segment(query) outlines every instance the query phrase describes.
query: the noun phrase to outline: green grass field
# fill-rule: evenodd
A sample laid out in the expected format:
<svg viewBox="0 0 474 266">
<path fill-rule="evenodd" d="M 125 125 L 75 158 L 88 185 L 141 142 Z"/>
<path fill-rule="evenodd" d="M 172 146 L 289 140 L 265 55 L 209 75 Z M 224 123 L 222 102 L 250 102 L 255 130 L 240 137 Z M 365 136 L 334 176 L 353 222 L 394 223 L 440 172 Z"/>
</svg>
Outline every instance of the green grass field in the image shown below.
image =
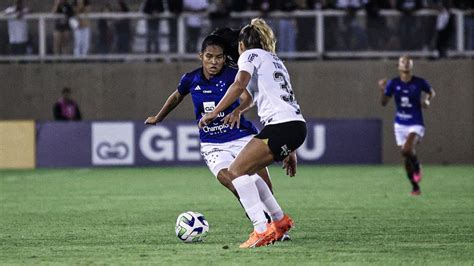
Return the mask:
<svg viewBox="0 0 474 266">
<path fill-rule="evenodd" d="M 0 264 L 204 264 L 208 265 L 239 264 L 292 265 L 313 264 L 395 264 L 399 265 L 414 264 L 474 265 L 474 166 L 427 166 L 422 186 L 423 195 L 416 197 L 409 195 L 410 187 L 400 166 L 300 166 L 297 178 L 289 178 L 277 167 L 271 167 L 275 193 L 284 210 L 294 218 L 297 227 L 291 231 L 293 241 L 250 250 L 241 250 L 237 246 L 246 239 L 251 230 L 251 225 L 233 195 L 222 187 L 206 168 L 132 168 L 35 170 L 0 170 Z M 188 210 L 203 212 L 210 224 L 210 233 L 205 242 L 196 244 L 182 244 L 174 234 L 175 221 L 179 213 Z"/>
</svg>

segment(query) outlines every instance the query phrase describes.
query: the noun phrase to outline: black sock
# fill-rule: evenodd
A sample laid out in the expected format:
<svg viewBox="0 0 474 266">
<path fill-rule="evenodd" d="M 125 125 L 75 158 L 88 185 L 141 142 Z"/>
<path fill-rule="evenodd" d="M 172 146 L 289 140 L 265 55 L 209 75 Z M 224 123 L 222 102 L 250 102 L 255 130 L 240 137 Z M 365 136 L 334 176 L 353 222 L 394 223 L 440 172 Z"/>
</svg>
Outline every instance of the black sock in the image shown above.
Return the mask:
<svg viewBox="0 0 474 266">
<path fill-rule="evenodd" d="M 413 173 L 407 173 L 407 177 L 409 180 L 412 186 L 412 189 L 415 191 L 420 189 L 419 184 L 414 181 L 413 178 Z"/>
<path fill-rule="evenodd" d="M 415 173 L 419 173 L 420 171 L 420 164 L 416 155 L 412 155 L 414 156 L 411 156 L 407 158 L 410 162 L 410 163 L 412 166 Z"/>
<path fill-rule="evenodd" d="M 416 155 L 415 155 L 411 157 L 411 159 L 414 171 L 417 173 L 421 172 L 420 171 L 420 164 L 418 159 Z"/>
</svg>

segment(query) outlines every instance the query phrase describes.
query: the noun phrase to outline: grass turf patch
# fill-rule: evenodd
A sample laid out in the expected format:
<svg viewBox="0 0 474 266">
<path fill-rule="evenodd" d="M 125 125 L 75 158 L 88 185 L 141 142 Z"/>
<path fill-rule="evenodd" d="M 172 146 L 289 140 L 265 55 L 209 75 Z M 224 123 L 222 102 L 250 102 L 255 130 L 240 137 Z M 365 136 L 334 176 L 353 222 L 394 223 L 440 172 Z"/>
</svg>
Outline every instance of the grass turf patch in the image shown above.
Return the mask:
<svg viewBox="0 0 474 266">
<path fill-rule="evenodd" d="M 84 264 L 94 263 L 117 264 L 159 263 L 164 264 L 317 264 L 344 263 L 367 264 L 461 264 L 472 265 L 474 261 L 474 173 L 474 166 L 424 166 L 424 179 L 421 185 L 423 195 L 416 197 L 409 195 L 410 187 L 401 166 L 300 166 L 297 177 L 287 178 L 281 169 L 274 167 L 270 168 L 276 197 L 283 209 L 295 219 L 296 227 L 291 233 L 293 241 L 250 250 L 239 250 L 238 245 L 246 239 L 252 228 L 242 209 L 232 194 L 219 184 L 206 168 L 125 168 L 6 170 L 0 170 L 0 262 L 8 264 L 35 264 L 39 263 Z M 197 211 L 205 215 L 210 224 L 210 234 L 204 243 L 184 244 L 174 235 L 175 220 L 180 213 L 188 210 Z"/>
</svg>

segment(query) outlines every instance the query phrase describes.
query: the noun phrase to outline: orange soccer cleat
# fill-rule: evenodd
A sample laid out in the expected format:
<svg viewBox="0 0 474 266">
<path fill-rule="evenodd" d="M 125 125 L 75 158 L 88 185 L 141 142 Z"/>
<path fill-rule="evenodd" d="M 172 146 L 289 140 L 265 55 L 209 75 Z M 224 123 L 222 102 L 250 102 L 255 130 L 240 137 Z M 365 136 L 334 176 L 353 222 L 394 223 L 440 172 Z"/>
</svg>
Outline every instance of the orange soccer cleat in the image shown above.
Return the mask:
<svg viewBox="0 0 474 266">
<path fill-rule="evenodd" d="M 285 214 L 283 218 L 278 221 L 273 221 L 270 225 L 271 227 L 275 233 L 275 239 L 273 240 L 278 240 L 282 238 L 290 229 L 294 227 L 294 223 L 292 219 L 292 218 Z"/>
<path fill-rule="evenodd" d="M 242 248 L 252 248 L 256 247 L 265 246 L 273 243 L 275 238 L 275 233 L 271 227 L 267 227 L 267 229 L 265 232 L 261 233 L 254 231 L 250 234 L 249 239 L 243 243 L 238 247 Z"/>
</svg>

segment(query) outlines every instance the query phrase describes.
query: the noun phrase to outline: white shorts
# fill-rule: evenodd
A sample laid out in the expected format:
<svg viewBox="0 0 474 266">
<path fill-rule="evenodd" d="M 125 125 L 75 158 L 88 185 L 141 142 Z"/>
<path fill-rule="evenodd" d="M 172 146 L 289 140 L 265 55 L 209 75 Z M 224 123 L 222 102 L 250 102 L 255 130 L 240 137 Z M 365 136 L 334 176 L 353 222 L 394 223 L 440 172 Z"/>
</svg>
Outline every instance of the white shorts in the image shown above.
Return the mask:
<svg viewBox="0 0 474 266">
<path fill-rule="evenodd" d="M 231 163 L 242 149 L 254 136 L 250 135 L 239 139 L 223 143 L 201 143 L 201 154 L 210 170 L 217 178 L 217 176 L 220 170 L 228 168 Z"/>
<path fill-rule="evenodd" d="M 419 136 L 420 140 L 423 138 L 425 129 L 424 126 L 420 125 L 401 125 L 397 123 L 394 123 L 394 131 L 397 145 L 402 147 L 405 143 L 409 134 L 411 133 L 415 133 Z"/>
</svg>

